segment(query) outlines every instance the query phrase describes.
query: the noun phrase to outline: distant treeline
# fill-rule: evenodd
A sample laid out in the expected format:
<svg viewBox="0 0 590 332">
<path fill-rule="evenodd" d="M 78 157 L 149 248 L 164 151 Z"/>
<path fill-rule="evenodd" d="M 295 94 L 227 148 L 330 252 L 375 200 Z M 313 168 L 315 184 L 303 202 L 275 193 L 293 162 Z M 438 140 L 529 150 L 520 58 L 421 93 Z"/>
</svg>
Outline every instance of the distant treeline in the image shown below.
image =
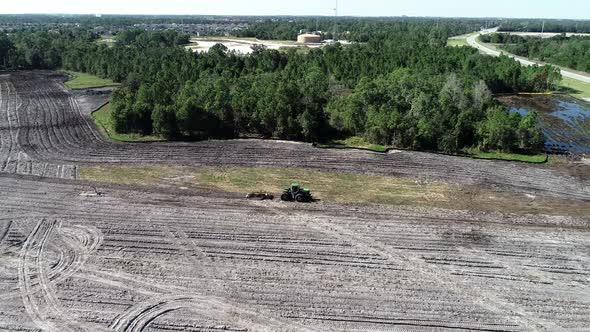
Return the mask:
<svg viewBox="0 0 590 332">
<path fill-rule="evenodd" d="M 352 18 L 346 17 L 335 19 L 331 17 L 304 17 L 292 19 L 266 19 L 262 21 L 256 21 L 250 24 L 248 29 L 240 30 L 233 33 L 239 37 L 253 37 L 263 40 L 296 40 L 297 34 L 301 31 L 321 31 L 325 39 L 338 39 L 361 42 L 365 42 L 382 34 L 383 30 L 402 32 L 410 26 L 426 26 L 430 29 L 443 26 L 438 32 L 446 34 L 437 36 L 443 38 L 459 35 L 478 30 L 486 24 L 495 24 L 492 22 L 479 19 L 466 19 L 462 20 L 439 18 L 440 19 L 399 17 L 383 18 Z"/>
<path fill-rule="evenodd" d="M 590 33 L 590 20 L 560 20 L 554 19 L 550 20 L 534 19 L 528 19 L 524 20 L 520 19 L 512 19 L 503 22 L 500 26 L 499 31 L 508 32 L 555 32 L 560 33 L 565 32 L 586 33 Z"/>
<path fill-rule="evenodd" d="M 509 52 L 517 55 L 534 59 L 582 71 L 590 72 L 590 37 L 578 36 L 566 37 L 565 35 L 561 35 L 550 38 L 524 37 L 507 34 L 489 34 L 480 37 L 483 42 L 502 44 L 502 48 Z"/>
<path fill-rule="evenodd" d="M 39 32 L 22 32 L 0 37 L 0 65 L 4 68 L 64 68 L 113 79 L 124 84 L 112 96 L 112 115 L 117 131 L 159 135 L 175 139 L 231 138 L 246 134 L 297 140 L 318 141 L 352 135 L 365 136 L 370 142 L 417 149 L 455 152 L 467 147 L 477 146 L 483 149 L 516 150 L 535 150 L 543 146 L 543 137 L 535 113 L 522 117 L 497 104 L 492 97 L 493 92 L 545 91 L 554 88 L 560 79 L 559 71 L 551 67 L 524 67 L 508 57 L 495 58 L 481 55 L 474 49 L 445 47 L 447 36 L 458 32 L 454 24 L 402 22 L 377 29 L 366 42 L 344 46 L 337 44 L 303 53 L 293 49 L 285 52 L 257 47 L 252 55 L 244 56 L 230 52 L 222 45 L 215 46 L 207 54 L 194 54 L 176 45 L 184 36 L 173 33 L 128 32 L 111 47 L 94 41 L 96 37 L 83 31 L 64 30 L 53 33 Z M 368 33 L 362 29 L 353 33 Z"/>
<path fill-rule="evenodd" d="M 157 16 L 145 15 L 102 15 L 97 17 L 96 15 L 69 15 L 33 14 L 19 15 L 0 14 L 0 26 L 9 24 L 34 25 L 41 26 L 45 25 L 68 24 L 81 27 L 109 26 L 126 27 L 132 27 L 137 24 L 170 24 L 174 23 L 195 24 L 225 23 L 232 22 L 253 22 L 256 20 L 251 17 L 232 17 L 210 16 L 172 15 L 161 15 Z"/>
</svg>

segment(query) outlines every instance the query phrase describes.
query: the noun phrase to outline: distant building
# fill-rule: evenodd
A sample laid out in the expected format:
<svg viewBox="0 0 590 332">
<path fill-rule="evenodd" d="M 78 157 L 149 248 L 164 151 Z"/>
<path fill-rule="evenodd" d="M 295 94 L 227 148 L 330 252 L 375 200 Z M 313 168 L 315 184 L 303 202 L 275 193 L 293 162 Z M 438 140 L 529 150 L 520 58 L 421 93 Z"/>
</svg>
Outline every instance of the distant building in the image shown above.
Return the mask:
<svg viewBox="0 0 590 332">
<path fill-rule="evenodd" d="M 321 39 L 322 40 L 320 35 L 312 34 L 300 34 L 297 38 L 297 42 L 300 43 L 321 43 Z"/>
</svg>

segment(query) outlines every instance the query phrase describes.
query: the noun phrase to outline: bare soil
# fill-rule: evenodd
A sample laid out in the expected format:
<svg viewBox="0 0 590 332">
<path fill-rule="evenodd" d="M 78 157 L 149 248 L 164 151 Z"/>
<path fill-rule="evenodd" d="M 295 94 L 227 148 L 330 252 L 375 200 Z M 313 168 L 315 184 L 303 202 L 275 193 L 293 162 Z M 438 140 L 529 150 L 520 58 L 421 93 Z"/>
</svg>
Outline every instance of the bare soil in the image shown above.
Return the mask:
<svg viewBox="0 0 590 332">
<path fill-rule="evenodd" d="M 63 87 L 62 75 L 43 71 L 0 73 L 0 331 L 505 331 L 555 331 L 587 329 L 590 312 L 590 218 L 563 210 L 551 216 L 534 209 L 519 215 L 506 211 L 425 207 L 400 207 L 327 203 L 305 204 L 245 200 L 242 195 L 194 186 L 183 192 L 173 187 L 150 187 L 122 184 L 99 184 L 100 197 L 90 186 L 95 184 L 79 180 L 79 166 L 119 165 L 297 167 L 321 171 L 381 175 L 449 183 L 477 195 L 457 194 L 454 200 L 480 207 L 500 196 L 507 207 L 523 203 L 511 197 L 535 197 L 534 204 L 553 201 L 566 202 L 573 209 L 587 209 L 590 197 L 589 180 L 585 171 L 569 171 L 573 161 L 544 166 L 471 159 L 406 151 L 389 154 L 353 151 L 315 149 L 311 145 L 253 140 L 132 144 L 111 142 L 100 136 L 88 114 L 107 99 L 102 95 L 73 94 Z M 585 163 L 576 163 L 576 169 L 589 166 Z"/>
<path fill-rule="evenodd" d="M 590 237 L 588 220 L 568 217 L 510 217 L 499 214 L 483 214 L 437 209 L 393 208 L 249 201 L 241 198 L 211 197 L 209 192 L 187 196 L 131 190 L 118 187 L 102 187 L 103 197 L 80 196 L 88 187 L 67 180 L 40 181 L 36 178 L 0 175 L 3 218 L 11 221 L 0 243 L 0 330 L 95 331 L 205 331 L 226 329 L 232 331 L 381 331 L 390 330 L 427 331 L 460 330 L 494 331 L 557 330 L 586 328 L 590 309 Z"/>
</svg>

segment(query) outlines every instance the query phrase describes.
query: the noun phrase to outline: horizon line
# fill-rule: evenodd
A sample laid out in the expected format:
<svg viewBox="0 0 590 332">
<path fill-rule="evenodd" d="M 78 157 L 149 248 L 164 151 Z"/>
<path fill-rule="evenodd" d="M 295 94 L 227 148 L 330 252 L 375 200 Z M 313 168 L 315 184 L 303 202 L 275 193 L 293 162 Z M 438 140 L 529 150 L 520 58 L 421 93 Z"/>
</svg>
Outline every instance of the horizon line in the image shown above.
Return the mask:
<svg viewBox="0 0 590 332">
<path fill-rule="evenodd" d="M 97 18 L 108 16 L 132 16 L 155 17 L 251 17 L 269 18 L 276 17 L 294 18 L 303 17 L 312 17 L 335 18 L 335 15 L 293 15 L 289 14 L 263 15 L 235 14 L 159 14 L 123 13 L 117 14 L 109 13 L 107 14 L 99 13 L 16 13 L 0 13 L 0 16 L 63 16 L 89 16 Z M 367 15 L 363 16 L 347 15 L 340 15 L 336 18 L 419 18 L 442 19 L 488 19 L 511 20 L 527 19 L 536 20 L 557 20 L 586 21 L 590 21 L 590 19 L 569 18 L 557 17 L 515 17 L 471 16 L 423 16 L 401 15 L 385 15 L 377 16 Z"/>
</svg>

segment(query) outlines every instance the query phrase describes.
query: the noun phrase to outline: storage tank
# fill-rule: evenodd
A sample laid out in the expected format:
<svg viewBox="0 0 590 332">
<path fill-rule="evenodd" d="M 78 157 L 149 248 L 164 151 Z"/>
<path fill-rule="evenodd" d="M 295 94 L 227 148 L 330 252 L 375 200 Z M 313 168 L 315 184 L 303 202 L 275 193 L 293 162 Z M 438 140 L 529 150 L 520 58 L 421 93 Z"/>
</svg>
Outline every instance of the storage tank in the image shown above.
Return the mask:
<svg viewBox="0 0 590 332">
<path fill-rule="evenodd" d="M 320 35 L 310 34 L 302 34 L 298 36 L 297 41 L 299 43 L 321 43 L 321 37 Z"/>
</svg>

